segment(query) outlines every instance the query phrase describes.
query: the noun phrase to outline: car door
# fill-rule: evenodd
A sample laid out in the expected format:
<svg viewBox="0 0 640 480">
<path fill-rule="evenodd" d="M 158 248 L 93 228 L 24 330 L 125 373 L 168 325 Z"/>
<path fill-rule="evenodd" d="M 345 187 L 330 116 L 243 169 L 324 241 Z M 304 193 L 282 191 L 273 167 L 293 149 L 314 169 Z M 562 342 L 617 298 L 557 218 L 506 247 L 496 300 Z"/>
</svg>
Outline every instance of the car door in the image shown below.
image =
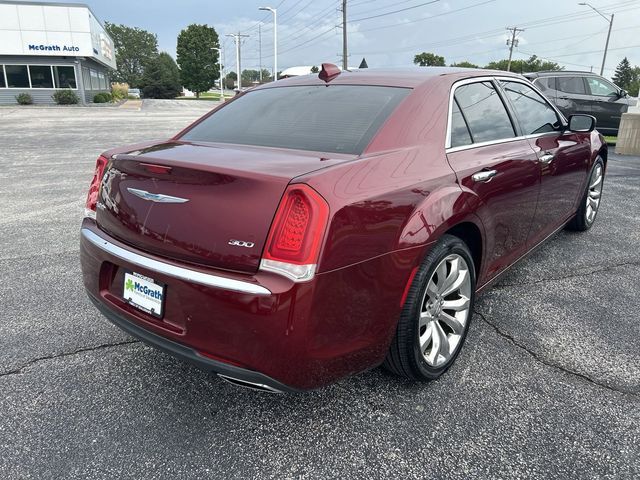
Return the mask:
<svg viewBox="0 0 640 480">
<path fill-rule="evenodd" d="M 558 114 L 543 96 L 524 81 L 503 78 L 500 82 L 501 86 L 518 122 L 522 133 L 526 136 L 537 156 L 540 179 L 540 187 L 536 212 L 534 216 L 528 241 L 530 247 L 535 245 L 563 224 L 574 214 L 582 192 L 590 160 L 590 146 L 587 136 L 566 131 L 562 120 Z"/>
<path fill-rule="evenodd" d="M 557 89 L 555 104 L 562 113 L 567 117 L 573 114 L 592 114 L 592 98 L 587 92 L 586 86 L 583 76 L 565 75 L 556 77 L 556 91 Z"/>
<path fill-rule="evenodd" d="M 606 133 L 618 130 L 622 114 L 626 112 L 628 108 L 628 100 L 620 95 L 619 90 L 616 86 L 602 78 L 594 76 L 587 76 L 586 80 L 588 91 L 592 98 L 592 114 L 596 119 L 596 128 Z"/>
<path fill-rule="evenodd" d="M 534 215 L 538 195 L 540 172 L 537 157 L 526 139 L 517 135 L 515 126 L 494 79 L 484 77 L 480 79 L 467 80 L 454 85 L 454 91 L 451 99 L 447 156 L 462 188 L 475 194 L 480 203 L 476 211 L 485 229 L 484 262 L 479 282 L 487 281 L 513 262 L 526 251 L 526 242 Z"/>
</svg>

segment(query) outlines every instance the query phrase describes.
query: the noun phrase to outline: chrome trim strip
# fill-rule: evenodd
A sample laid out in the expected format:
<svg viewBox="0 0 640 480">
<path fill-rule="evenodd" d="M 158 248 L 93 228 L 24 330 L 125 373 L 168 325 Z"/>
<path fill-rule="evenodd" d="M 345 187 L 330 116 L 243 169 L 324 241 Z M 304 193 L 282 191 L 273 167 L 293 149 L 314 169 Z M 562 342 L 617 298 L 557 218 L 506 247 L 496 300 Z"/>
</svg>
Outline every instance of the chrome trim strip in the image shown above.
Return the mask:
<svg viewBox="0 0 640 480">
<path fill-rule="evenodd" d="M 245 380 L 232 377 L 224 374 L 218 373 L 218 377 L 219 377 L 226 382 L 238 387 L 247 388 L 252 390 L 256 390 L 269 393 L 283 393 L 283 392 L 275 388 L 265 384 L 258 383 L 252 382 Z"/>
<path fill-rule="evenodd" d="M 180 267 L 156 260 L 133 252 L 120 247 L 106 240 L 87 228 L 81 230 L 82 237 L 97 247 L 121 259 L 144 268 L 177 278 L 190 282 L 206 286 L 213 287 L 244 293 L 258 295 L 271 295 L 271 291 L 262 286 L 247 282 L 221 277 L 216 275 L 199 272 L 188 268 Z"/>
</svg>

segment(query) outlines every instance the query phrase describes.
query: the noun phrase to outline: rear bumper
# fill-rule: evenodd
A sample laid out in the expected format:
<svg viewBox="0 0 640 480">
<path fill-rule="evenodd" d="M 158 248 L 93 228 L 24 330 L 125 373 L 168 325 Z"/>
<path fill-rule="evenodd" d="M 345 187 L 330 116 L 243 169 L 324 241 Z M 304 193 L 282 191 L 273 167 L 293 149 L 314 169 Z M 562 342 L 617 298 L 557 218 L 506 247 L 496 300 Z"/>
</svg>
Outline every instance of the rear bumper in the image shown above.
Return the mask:
<svg viewBox="0 0 640 480">
<path fill-rule="evenodd" d="M 205 357 L 193 349 L 153 333 L 146 329 L 140 327 L 108 308 L 101 302 L 90 294 L 87 295 L 100 312 L 111 322 L 132 336 L 153 347 L 157 348 L 182 360 L 189 362 L 206 371 L 212 372 L 233 383 L 265 391 L 276 393 L 293 393 L 301 391 L 285 385 L 263 374 Z"/>
<path fill-rule="evenodd" d="M 225 377 L 267 387 L 262 389 L 291 392 L 319 388 L 346 376 L 377 366 L 384 360 L 395 331 L 401 307 L 400 303 L 406 282 L 419 257 L 415 251 L 396 252 L 329 272 L 319 273 L 309 282 L 296 283 L 274 273 L 260 271 L 252 275 L 224 271 L 183 264 L 135 250 L 102 232 L 93 220 L 84 219 L 80 247 L 83 282 L 89 296 L 103 314 L 122 329 L 150 344 Z M 154 317 L 133 307 L 123 299 L 124 273 L 132 270 L 166 285 L 162 319 Z"/>
</svg>

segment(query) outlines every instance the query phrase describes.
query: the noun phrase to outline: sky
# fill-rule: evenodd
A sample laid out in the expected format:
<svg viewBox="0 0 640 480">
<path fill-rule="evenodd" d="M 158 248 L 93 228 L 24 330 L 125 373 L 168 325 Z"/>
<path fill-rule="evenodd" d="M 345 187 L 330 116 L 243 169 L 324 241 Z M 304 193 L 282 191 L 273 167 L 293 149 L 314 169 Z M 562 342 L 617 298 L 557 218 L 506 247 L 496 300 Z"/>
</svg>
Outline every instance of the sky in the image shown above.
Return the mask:
<svg viewBox="0 0 640 480">
<path fill-rule="evenodd" d="M 414 55 L 423 51 L 432 52 L 445 57 L 447 64 L 466 60 L 479 65 L 508 57 L 507 28 L 516 26 L 525 30 L 518 34 L 518 46 L 514 50 L 513 59 L 526 59 L 532 54 L 559 63 L 568 70 L 600 70 L 609 22 L 587 6 L 580 6 L 576 0 L 347 0 L 349 65 L 357 67 L 364 57 L 370 67 L 412 66 Z M 235 70 L 235 44 L 227 34 L 239 32 L 248 35 L 241 44 L 242 68 L 273 67 L 273 22 L 271 13 L 257 10 L 261 5 L 278 9 L 278 70 L 297 65 L 318 65 L 324 62 L 341 64 L 342 40 L 340 0 L 239 0 L 171 0 L 151 0 L 144 2 L 117 0 L 84 0 L 101 20 L 143 28 L 158 35 L 159 48 L 175 56 L 176 39 L 180 31 L 191 23 L 207 24 L 215 28 L 222 39 L 225 69 Z M 615 14 L 604 74 L 610 78 L 621 59 L 626 55 L 633 65 L 640 65 L 640 0 L 592 0 L 588 2 L 606 15 Z M 262 57 L 260 62 L 259 27 L 261 31 Z"/>
</svg>

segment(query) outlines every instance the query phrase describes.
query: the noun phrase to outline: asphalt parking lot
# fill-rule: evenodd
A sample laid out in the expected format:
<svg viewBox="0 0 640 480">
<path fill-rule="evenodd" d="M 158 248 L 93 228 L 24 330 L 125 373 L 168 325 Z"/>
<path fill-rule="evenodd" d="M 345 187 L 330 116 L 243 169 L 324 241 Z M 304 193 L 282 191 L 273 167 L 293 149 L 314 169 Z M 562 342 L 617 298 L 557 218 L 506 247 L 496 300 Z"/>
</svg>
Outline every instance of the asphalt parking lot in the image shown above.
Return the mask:
<svg viewBox="0 0 640 480">
<path fill-rule="evenodd" d="M 88 185 L 98 153 L 110 147 L 173 134 L 213 106 L 210 102 L 147 101 L 140 111 L 115 108 L 0 108 L 0 478 L 396 478 L 639 478 L 640 466 L 640 158 L 610 155 L 602 206 L 595 227 L 585 234 L 561 233 L 517 267 L 502 282 L 479 298 L 466 346 L 453 368 L 438 381 L 416 386 L 376 369 L 321 390 L 301 395 L 266 395 L 234 387 L 138 342 L 108 323 L 90 303 L 83 290 L 78 257 L 79 229 Z"/>
</svg>

